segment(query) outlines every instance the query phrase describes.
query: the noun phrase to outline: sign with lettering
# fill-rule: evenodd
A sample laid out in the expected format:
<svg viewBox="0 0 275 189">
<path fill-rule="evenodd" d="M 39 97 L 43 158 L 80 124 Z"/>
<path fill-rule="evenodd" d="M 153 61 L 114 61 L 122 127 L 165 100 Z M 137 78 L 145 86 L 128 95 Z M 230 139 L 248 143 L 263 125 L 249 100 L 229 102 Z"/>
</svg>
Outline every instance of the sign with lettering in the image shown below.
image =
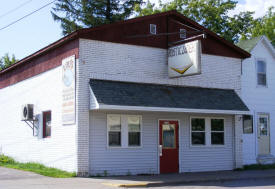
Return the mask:
<svg viewBox="0 0 275 189">
<path fill-rule="evenodd" d="M 75 55 L 73 55 L 62 60 L 62 98 L 63 98 L 62 103 L 62 122 L 64 125 L 67 124 L 75 124 L 76 117 L 75 104 L 75 59 Z"/>
<path fill-rule="evenodd" d="M 184 44 L 172 47 L 168 49 L 168 73 L 169 77 L 178 77 L 192 75 L 201 73 L 201 44 L 200 40 L 196 40 L 196 41 L 189 42 Z"/>
</svg>

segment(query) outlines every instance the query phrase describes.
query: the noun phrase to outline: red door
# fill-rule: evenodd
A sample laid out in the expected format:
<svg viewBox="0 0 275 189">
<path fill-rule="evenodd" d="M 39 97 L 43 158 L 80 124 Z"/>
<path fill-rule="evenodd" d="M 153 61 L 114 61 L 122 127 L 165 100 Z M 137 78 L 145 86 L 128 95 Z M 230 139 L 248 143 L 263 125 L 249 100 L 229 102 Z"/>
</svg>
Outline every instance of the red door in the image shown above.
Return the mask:
<svg viewBox="0 0 275 189">
<path fill-rule="evenodd" d="M 179 125 L 178 121 L 172 120 L 160 120 L 159 123 L 159 145 L 160 165 L 160 173 L 177 173 L 179 170 L 179 160 L 178 153 L 179 149 L 178 140 L 178 129 Z"/>
</svg>

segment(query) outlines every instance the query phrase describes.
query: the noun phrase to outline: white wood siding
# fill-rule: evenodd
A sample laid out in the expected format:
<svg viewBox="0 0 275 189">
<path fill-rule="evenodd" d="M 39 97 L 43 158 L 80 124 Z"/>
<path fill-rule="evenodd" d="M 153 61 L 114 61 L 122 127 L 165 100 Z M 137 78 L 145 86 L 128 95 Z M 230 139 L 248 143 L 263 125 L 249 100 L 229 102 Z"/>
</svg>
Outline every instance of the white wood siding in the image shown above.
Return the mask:
<svg viewBox="0 0 275 189">
<path fill-rule="evenodd" d="M 275 155 L 275 99 L 274 101 L 275 93 L 275 61 L 267 47 L 264 41 L 260 41 L 254 48 L 251 53 L 252 54 L 251 58 L 245 59 L 242 64 L 242 68 L 243 72 L 242 77 L 242 91 L 241 89 L 242 98 L 251 111 L 253 115 L 254 119 L 254 130 L 253 134 L 243 134 L 243 156 L 244 164 L 251 164 L 256 163 L 256 158 L 258 154 L 257 135 L 257 113 L 269 113 L 270 117 L 270 132 L 271 154 Z M 261 87 L 257 86 L 256 60 L 260 58 L 266 61 L 267 67 L 267 87 Z"/>
<path fill-rule="evenodd" d="M 179 137 L 179 158 L 180 172 L 208 171 L 223 170 L 232 170 L 234 166 L 233 140 L 233 132 L 234 128 L 233 123 L 233 116 L 220 116 L 221 117 L 225 118 L 225 146 L 219 147 L 190 147 L 190 114 L 170 113 L 126 112 L 116 111 L 109 112 L 102 111 L 90 111 L 90 175 L 102 175 L 106 174 L 113 175 L 144 174 L 159 173 L 158 137 L 158 119 L 176 119 L 180 120 Z M 116 113 L 127 114 L 142 115 L 142 148 L 107 148 L 107 114 Z M 212 115 L 200 115 L 203 116 L 214 116 Z M 214 117 L 220 117 L 215 114 Z M 198 116 L 198 114 L 191 114 Z"/>
</svg>

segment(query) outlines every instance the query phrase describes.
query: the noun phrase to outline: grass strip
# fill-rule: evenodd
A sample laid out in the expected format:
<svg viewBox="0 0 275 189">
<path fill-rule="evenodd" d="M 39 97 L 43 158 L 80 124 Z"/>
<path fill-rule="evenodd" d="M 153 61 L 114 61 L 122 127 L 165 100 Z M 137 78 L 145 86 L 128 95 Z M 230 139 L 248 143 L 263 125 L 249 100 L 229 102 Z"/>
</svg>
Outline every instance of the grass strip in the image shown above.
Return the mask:
<svg viewBox="0 0 275 189">
<path fill-rule="evenodd" d="M 243 168 L 234 169 L 237 171 L 254 170 L 262 170 L 275 169 L 275 164 L 253 164 L 249 165 L 244 165 Z"/>
<path fill-rule="evenodd" d="M 1 155 L 0 156 L 0 166 L 21 170 L 27 171 L 34 172 L 38 174 L 50 177 L 60 178 L 64 178 L 75 177 L 77 173 L 73 173 L 69 172 L 54 168 L 44 166 L 44 165 L 37 163 L 34 162 L 22 163 L 16 161 L 12 158 L 7 156 Z"/>
</svg>

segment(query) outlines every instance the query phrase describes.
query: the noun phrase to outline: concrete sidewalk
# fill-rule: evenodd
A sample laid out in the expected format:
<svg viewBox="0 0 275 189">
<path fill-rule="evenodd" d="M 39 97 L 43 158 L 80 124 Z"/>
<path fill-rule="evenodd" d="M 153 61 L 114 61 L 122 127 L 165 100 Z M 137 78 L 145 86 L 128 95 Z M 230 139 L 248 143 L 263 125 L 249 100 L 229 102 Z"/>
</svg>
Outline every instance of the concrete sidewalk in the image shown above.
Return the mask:
<svg viewBox="0 0 275 189">
<path fill-rule="evenodd" d="M 226 171 L 208 172 L 192 173 L 170 174 L 153 175 L 147 176 L 125 176 L 107 177 L 97 178 L 99 177 L 92 178 L 101 183 L 108 186 L 125 187 L 146 187 L 167 186 L 183 184 L 187 184 L 199 182 L 225 181 L 236 180 L 248 179 L 271 178 L 275 178 L 275 170 L 254 170 L 252 171 Z"/>
</svg>

